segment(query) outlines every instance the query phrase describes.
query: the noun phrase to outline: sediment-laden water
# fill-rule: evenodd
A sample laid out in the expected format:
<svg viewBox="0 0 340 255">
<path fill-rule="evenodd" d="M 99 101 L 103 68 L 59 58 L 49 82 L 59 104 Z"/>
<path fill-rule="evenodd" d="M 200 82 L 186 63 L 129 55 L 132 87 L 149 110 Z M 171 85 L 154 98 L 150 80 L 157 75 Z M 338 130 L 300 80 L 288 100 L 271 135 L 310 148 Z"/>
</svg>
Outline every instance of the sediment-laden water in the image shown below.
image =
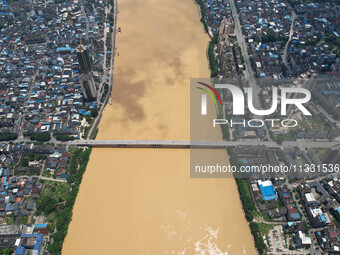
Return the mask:
<svg viewBox="0 0 340 255">
<path fill-rule="evenodd" d="M 63 248 L 63 255 L 108 254 L 126 255 L 145 254 L 186 254 L 224 254 L 256 254 L 252 238 L 242 210 L 236 185 L 234 179 L 190 179 L 189 162 L 190 152 L 186 149 L 104 149 L 98 148 L 93 150 L 75 205 L 73 217 Z M 115 60 L 113 99 L 113 106 L 107 106 L 100 124 L 97 139 L 144 139 L 189 140 L 190 136 L 189 121 L 189 89 L 191 77 L 210 77 L 206 55 L 206 50 L 209 39 L 199 20 L 199 10 L 192 0 L 119 0 L 118 27 L 121 27 L 121 34 L 117 34 L 117 44 L 119 55 Z M 214 154 L 227 159 L 226 151 L 220 150 Z M 216 138 L 222 135 L 216 130 Z"/>
</svg>

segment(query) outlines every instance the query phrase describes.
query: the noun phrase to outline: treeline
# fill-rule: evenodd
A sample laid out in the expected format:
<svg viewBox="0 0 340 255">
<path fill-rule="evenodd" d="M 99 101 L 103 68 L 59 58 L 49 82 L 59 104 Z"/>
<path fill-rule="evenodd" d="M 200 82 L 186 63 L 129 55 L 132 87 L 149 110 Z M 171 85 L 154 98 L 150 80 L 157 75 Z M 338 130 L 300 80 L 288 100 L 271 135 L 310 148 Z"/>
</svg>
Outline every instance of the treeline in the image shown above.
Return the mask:
<svg viewBox="0 0 340 255">
<path fill-rule="evenodd" d="M 230 138 L 229 128 L 228 125 L 220 125 L 222 133 L 223 139 L 225 140 L 229 140 Z M 216 116 L 220 119 L 223 119 L 224 118 L 223 114 L 223 110 L 222 106 L 218 105 L 218 116 Z"/>
<path fill-rule="evenodd" d="M 4 134 L 0 134 L 0 141 L 9 141 L 17 139 L 18 135 L 17 137 L 17 134 L 13 133 L 2 133 Z"/>
<path fill-rule="evenodd" d="M 85 115 L 87 116 L 85 117 L 87 122 L 90 124 L 93 124 L 90 122 L 94 120 L 93 119 L 97 117 L 99 112 L 99 108 L 97 107 L 93 107 L 91 110 L 89 115 Z"/>
<path fill-rule="evenodd" d="M 340 4 L 340 0 L 312 0 L 314 1 L 310 0 L 288 0 L 288 3 L 292 5 L 292 7 L 294 7 L 298 4 L 302 4 L 315 1 L 315 2 L 322 3 L 328 3 L 326 2 L 332 3 L 336 3 L 334 4 L 338 5 Z"/>
<path fill-rule="evenodd" d="M 208 53 L 209 63 L 211 71 L 211 77 L 216 77 L 218 74 L 218 68 L 217 61 L 215 57 L 214 48 L 215 44 L 217 44 L 218 40 L 218 34 L 215 34 L 209 43 L 208 48 Z M 206 10 L 204 1 L 202 0 L 195 0 L 198 5 L 200 6 L 201 16 L 201 22 L 202 22 L 204 26 L 204 30 L 208 33 L 209 33 L 209 31 L 207 23 L 205 19 Z"/>
<path fill-rule="evenodd" d="M 279 36 L 276 35 L 271 33 L 269 33 L 264 35 L 263 35 L 261 39 L 262 44 L 263 43 L 266 43 L 280 41 L 284 43 L 285 43 L 289 40 L 288 39 L 287 37 Z"/>
<path fill-rule="evenodd" d="M 43 197 L 41 202 L 37 203 L 38 209 L 46 213 L 51 213 L 56 207 L 58 201 L 59 208 L 56 212 L 56 220 L 55 231 L 52 235 L 53 242 L 48 245 L 48 252 L 52 255 L 61 253 L 63 241 L 67 233 L 69 224 L 72 218 L 72 212 L 75 201 L 79 190 L 79 186 L 82 180 L 83 173 L 85 172 L 91 151 L 91 148 L 84 150 L 80 149 L 71 149 L 70 154 L 70 160 L 68 163 L 68 173 L 69 175 L 67 180 L 71 187 L 64 201 L 61 202 L 49 197 L 50 201 L 47 201 L 47 198 Z"/>
<path fill-rule="evenodd" d="M 216 43 L 217 45 L 218 39 L 218 34 L 215 34 L 212 39 L 209 43 L 208 50 L 209 63 L 211 71 L 211 77 L 216 77 L 218 74 L 218 68 L 217 61 L 215 56 L 214 47 Z"/>
<path fill-rule="evenodd" d="M 247 181 L 243 178 L 236 178 L 236 182 L 237 184 L 240 197 L 243 207 L 247 221 L 251 223 L 249 224 L 251 231 L 255 241 L 255 245 L 260 255 L 261 254 L 265 254 L 266 248 L 267 248 L 262 237 L 260 233 L 260 229 L 258 224 L 252 221 L 254 217 L 257 213 L 251 194 Z M 240 169 L 240 165 L 239 160 L 235 154 L 234 149 L 229 147 L 228 149 L 228 153 L 230 158 L 230 164 L 237 167 L 237 169 Z"/>
<path fill-rule="evenodd" d="M 36 161 L 44 160 L 48 157 L 47 156 L 46 154 L 40 154 L 31 152 L 27 152 L 29 153 L 23 154 L 21 162 L 21 164 L 23 167 L 27 167 L 28 166 L 30 161 L 33 161 L 38 160 Z"/>
<path fill-rule="evenodd" d="M 250 225 L 251 232 L 254 237 L 255 243 L 255 245 L 260 255 L 261 254 L 265 254 L 265 252 L 267 247 L 261 235 L 261 231 L 258 223 L 252 222 L 248 225 Z"/>
<path fill-rule="evenodd" d="M 46 132 L 43 132 L 39 133 L 30 135 L 30 139 L 33 140 L 35 140 L 41 142 L 45 142 L 50 140 L 51 138 L 50 133 Z"/>
<path fill-rule="evenodd" d="M 206 24 L 205 17 L 206 11 L 205 4 L 203 0 L 195 0 L 196 2 L 200 7 L 201 15 L 201 19 L 199 20 L 203 23 L 205 31 L 208 33 L 209 32 L 207 22 Z"/>
<path fill-rule="evenodd" d="M 7 255 L 13 254 L 13 252 L 12 248 L 7 247 L 3 249 L 0 249 L 0 254 Z"/>
<path fill-rule="evenodd" d="M 243 178 L 236 178 L 236 181 L 238 188 L 243 207 L 247 221 L 251 222 L 256 214 L 256 210 L 251 194 L 247 181 Z M 230 158 L 230 163 L 232 166 L 236 166 L 237 169 L 240 169 L 240 164 L 238 159 L 236 155 L 235 154 L 234 149 L 229 147 L 228 150 L 228 154 Z"/>
<path fill-rule="evenodd" d="M 103 89 L 104 90 L 102 94 L 101 103 L 103 103 L 108 93 L 109 89 L 109 85 L 106 83 L 104 83 L 103 86 L 102 90 Z"/>
<path fill-rule="evenodd" d="M 59 141 L 73 141 L 75 138 L 72 136 L 68 134 L 58 134 L 54 136 L 56 137 L 55 138 Z"/>
</svg>

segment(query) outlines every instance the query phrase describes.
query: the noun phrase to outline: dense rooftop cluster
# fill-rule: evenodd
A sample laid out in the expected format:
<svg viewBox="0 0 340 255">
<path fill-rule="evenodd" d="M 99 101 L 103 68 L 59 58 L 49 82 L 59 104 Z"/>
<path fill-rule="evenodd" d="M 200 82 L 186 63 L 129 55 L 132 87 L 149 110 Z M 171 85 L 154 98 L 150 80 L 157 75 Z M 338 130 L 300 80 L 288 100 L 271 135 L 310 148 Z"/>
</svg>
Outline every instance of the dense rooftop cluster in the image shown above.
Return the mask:
<svg viewBox="0 0 340 255">
<path fill-rule="evenodd" d="M 340 40 L 338 32 L 337 21 L 339 9 L 331 4 L 327 3 L 310 3 L 297 5 L 294 9 L 287 1 L 236 1 L 240 19 L 243 28 L 243 32 L 248 41 L 250 53 L 253 55 L 253 63 L 254 69 L 259 77 L 269 77 L 279 79 L 289 76 L 297 76 L 307 71 L 312 70 L 319 72 L 325 72 L 330 71 L 337 58 L 336 52 L 340 44 Z"/>
<path fill-rule="evenodd" d="M 67 134 L 79 137 L 86 122 L 81 123 L 83 118 L 91 115 L 91 109 L 98 108 L 97 101 L 85 102 L 79 80 L 79 64 L 76 55 L 76 48 L 81 42 L 87 46 L 93 61 L 93 76 L 98 90 L 103 83 L 104 56 L 111 53 L 109 48 L 105 51 L 105 41 L 97 39 L 103 37 L 110 25 L 105 19 L 105 1 L 97 1 L 85 4 L 84 11 L 80 2 L 76 1 L 70 1 L 55 3 L 51 1 L 36 1 L 33 5 L 27 1 L 29 11 L 22 10 L 27 18 L 22 21 L 18 21 L 0 30 L 0 130 L 2 134 L 13 135 L 9 138 L 16 138 L 16 136 L 29 136 L 36 133 L 47 132 L 53 135 L 60 134 Z M 9 5 L 6 12 L 2 12 L 2 19 L 11 21 L 16 9 Z M 3 137 L 4 141 L 9 137 Z M 5 2 L 1 2 L 3 6 Z"/>
<path fill-rule="evenodd" d="M 230 5 L 228 0 L 221 0 L 217 1 L 211 0 L 205 0 L 206 12 L 206 18 L 208 25 L 211 30 L 212 33 L 217 33 L 223 19 L 225 18 L 230 19 L 232 16 Z"/>
<path fill-rule="evenodd" d="M 301 251 L 307 249 L 311 252 L 316 251 L 323 253 L 331 252 L 338 253 L 340 249 L 340 222 L 340 183 L 339 174 L 327 172 L 321 173 L 311 172 L 307 173 L 286 175 L 287 174 L 260 173 L 253 171 L 246 180 L 242 179 L 237 180 L 246 215 L 255 236 L 255 243 L 260 254 L 283 252 L 289 254 L 290 250 Z M 321 166 L 325 164 L 340 165 L 340 153 L 339 148 L 329 149 L 316 149 L 308 148 L 304 149 L 294 148 L 288 148 L 283 150 L 252 146 L 241 146 L 229 151 L 233 164 L 253 167 L 259 165 L 291 165 L 302 166 L 306 164 Z M 248 176 L 243 173 L 243 177 Z M 260 237 L 255 233 L 260 233 Z"/>
<path fill-rule="evenodd" d="M 85 137 L 108 93 L 108 74 L 110 73 L 113 50 L 113 1 L 80 1 L 76 0 L 60 1 L 29 1 L 24 0 L 12 1 L 0 0 L 0 141 L 15 140 L 11 143 L 0 143 L 0 254 L 46 254 L 48 245 L 48 254 L 60 254 L 62 245 L 71 216 L 72 208 L 78 189 L 82 174 L 85 170 L 90 150 L 76 149 L 70 150 L 66 144 L 57 144 L 57 140 L 79 139 Z M 81 83 L 81 64 L 77 55 L 80 44 L 86 51 L 87 60 L 91 67 L 91 74 L 98 97 L 90 100 L 84 96 L 84 88 Z M 31 140 L 38 140 L 33 144 Z"/>
</svg>

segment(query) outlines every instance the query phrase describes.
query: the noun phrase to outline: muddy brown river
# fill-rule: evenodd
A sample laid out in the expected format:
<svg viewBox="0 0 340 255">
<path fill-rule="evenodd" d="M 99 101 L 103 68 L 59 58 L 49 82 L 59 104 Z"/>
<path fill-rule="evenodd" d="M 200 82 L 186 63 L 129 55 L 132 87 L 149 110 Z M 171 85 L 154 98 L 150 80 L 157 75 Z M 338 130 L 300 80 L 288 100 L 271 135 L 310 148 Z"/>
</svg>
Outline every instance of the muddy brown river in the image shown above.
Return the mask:
<svg viewBox="0 0 340 255">
<path fill-rule="evenodd" d="M 184 255 L 225 255 L 256 254 L 251 234 L 243 213 L 235 181 L 231 179 L 190 179 L 190 153 L 188 149 L 111 149 L 97 148 L 93 151 L 76 200 L 73 216 L 63 248 L 63 255 L 105 254 L 130 255 L 165 255 L 169 254 Z M 113 104 L 106 107 L 103 118 L 100 124 L 97 139 L 139 139 L 190 140 L 189 117 L 189 89 L 191 77 L 209 77 L 209 72 L 206 51 L 209 38 L 200 22 L 199 11 L 193 0 L 118 0 L 118 27 L 121 27 L 121 33 L 117 35 L 117 46 L 119 54 L 115 60 L 113 96 Z M 215 154 L 226 159 L 227 153 L 220 149 Z M 216 138 L 221 137 L 221 133 L 216 131 Z"/>
</svg>

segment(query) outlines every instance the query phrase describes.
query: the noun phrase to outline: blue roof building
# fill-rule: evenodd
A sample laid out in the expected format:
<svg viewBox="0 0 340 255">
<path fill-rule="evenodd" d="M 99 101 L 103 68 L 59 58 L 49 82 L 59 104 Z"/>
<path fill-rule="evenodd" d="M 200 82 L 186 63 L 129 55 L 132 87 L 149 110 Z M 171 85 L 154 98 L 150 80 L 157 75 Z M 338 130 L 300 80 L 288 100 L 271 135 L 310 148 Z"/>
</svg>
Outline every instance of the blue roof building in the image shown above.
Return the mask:
<svg viewBox="0 0 340 255">
<path fill-rule="evenodd" d="M 16 255 L 25 255 L 26 249 L 22 246 L 18 246 L 20 247 L 17 247 L 15 254 Z"/>
<path fill-rule="evenodd" d="M 259 186 L 262 193 L 262 195 L 263 199 L 267 201 L 269 200 L 273 200 L 278 198 L 277 194 L 275 192 L 272 182 L 270 180 L 264 181 L 259 180 L 258 183 Z"/>
</svg>

